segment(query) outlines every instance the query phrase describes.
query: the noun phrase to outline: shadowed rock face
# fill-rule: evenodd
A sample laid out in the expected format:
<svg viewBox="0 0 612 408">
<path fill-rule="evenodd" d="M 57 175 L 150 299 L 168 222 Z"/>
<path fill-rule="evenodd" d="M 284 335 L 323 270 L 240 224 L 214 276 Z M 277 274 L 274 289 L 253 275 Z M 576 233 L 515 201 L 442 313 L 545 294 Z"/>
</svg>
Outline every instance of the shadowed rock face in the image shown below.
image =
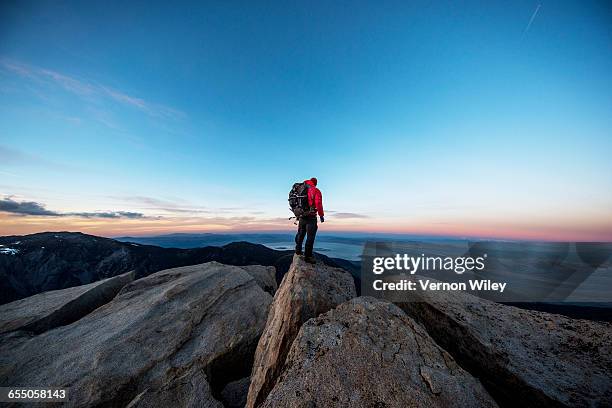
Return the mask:
<svg viewBox="0 0 612 408">
<path fill-rule="evenodd" d="M 226 385 L 221 394 L 221 398 L 225 408 L 242 408 L 245 406 L 250 382 L 250 377 L 246 377 L 239 380 L 234 381 Z"/>
<path fill-rule="evenodd" d="M 60 290 L 45 292 L 17 301 L 0 306 L 0 334 L 11 331 L 22 330 L 37 333 L 41 333 L 56 327 L 74 322 L 97 308 L 109 302 L 125 285 L 134 280 L 134 271 L 86 285 Z"/>
<path fill-rule="evenodd" d="M 282 367 L 290 347 L 300 328 L 305 321 L 327 311 L 356 296 L 355 287 L 351 275 L 342 269 L 329 267 L 320 263 L 313 265 L 305 263 L 300 257 L 295 256 L 292 265 L 283 279 L 272 304 L 265 328 L 257 347 L 247 402 L 247 407 L 254 407 L 262 403 L 273 386 Z"/>
<path fill-rule="evenodd" d="M 262 407 L 327 407 L 331 406 L 354 407 L 448 407 L 452 406 L 473 407 L 496 407 L 496 403 L 477 380 L 459 366 L 449 354 L 438 346 L 423 328 L 393 304 L 368 297 L 362 297 L 351 300 L 303 325 L 286 359 L 283 372 Z"/>
<path fill-rule="evenodd" d="M 524 310 L 484 300 L 465 293 L 427 291 L 412 295 L 414 302 L 397 303 L 400 307 L 423 324 L 433 339 L 453 355 L 460 364 L 473 374 L 479 377 L 485 386 L 502 406 L 568 406 L 573 407 L 596 406 L 612 406 L 612 328 L 610 324 L 574 319 L 548 313 Z"/>
<path fill-rule="evenodd" d="M 146 407 L 179 406 L 184 407 L 221 406 L 216 397 L 227 383 L 248 375 L 257 341 L 263 329 L 272 297 L 260 288 L 254 278 L 242 268 L 212 262 L 205 264 L 162 271 L 130 283 L 111 301 L 71 324 L 55 328 L 35 336 L 23 331 L 0 334 L 0 383 L 34 387 L 47 386 L 66 387 L 70 389 L 70 406 L 117 406 Z"/>
<path fill-rule="evenodd" d="M 222 403 L 212 397 L 212 391 L 205 375 L 202 371 L 197 368 L 191 368 L 181 376 L 176 378 L 156 389 L 148 389 L 138 394 L 125 408 L 131 408 L 135 407 L 144 408 L 183 407 L 188 408 L 225 408 Z"/>
<path fill-rule="evenodd" d="M 273 296 L 278 288 L 276 280 L 276 271 L 275 267 L 271 266 L 251 265 L 246 266 L 241 266 L 241 268 L 247 271 L 256 281 L 259 286 L 264 290 Z"/>
</svg>

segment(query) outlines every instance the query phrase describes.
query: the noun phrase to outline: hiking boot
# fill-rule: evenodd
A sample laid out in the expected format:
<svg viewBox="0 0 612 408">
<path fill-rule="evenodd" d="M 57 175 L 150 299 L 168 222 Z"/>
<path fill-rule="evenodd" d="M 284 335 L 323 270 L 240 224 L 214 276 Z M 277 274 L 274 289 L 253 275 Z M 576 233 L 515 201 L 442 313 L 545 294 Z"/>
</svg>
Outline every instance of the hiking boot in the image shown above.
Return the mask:
<svg viewBox="0 0 612 408">
<path fill-rule="evenodd" d="M 316 263 L 316 259 L 314 257 L 310 256 L 311 257 L 305 257 L 304 261 L 311 264 L 315 264 Z"/>
</svg>

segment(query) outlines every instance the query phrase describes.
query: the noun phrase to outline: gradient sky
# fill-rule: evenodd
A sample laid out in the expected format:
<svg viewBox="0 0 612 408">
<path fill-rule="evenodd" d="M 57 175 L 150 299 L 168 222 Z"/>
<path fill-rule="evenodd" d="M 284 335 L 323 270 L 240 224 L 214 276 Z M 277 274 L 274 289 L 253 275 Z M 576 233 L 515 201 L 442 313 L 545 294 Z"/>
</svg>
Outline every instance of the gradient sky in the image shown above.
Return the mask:
<svg viewBox="0 0 612 408">
<path fill-rule="evenodd" d="M 287 194 L 293 182 L 317 176 L 328 213 L 322 231 L 368 231 L 481 237 L 612 241 L 612 8 L 608 2 L 581 1 L 457 2 L 255 2 L 174 3 L 166 2 L 3 2 L 0 6 L 0 235 L 53 230 L 75 230 L 109 236 L 214 231 L 290 230 Z"/>
</svg>

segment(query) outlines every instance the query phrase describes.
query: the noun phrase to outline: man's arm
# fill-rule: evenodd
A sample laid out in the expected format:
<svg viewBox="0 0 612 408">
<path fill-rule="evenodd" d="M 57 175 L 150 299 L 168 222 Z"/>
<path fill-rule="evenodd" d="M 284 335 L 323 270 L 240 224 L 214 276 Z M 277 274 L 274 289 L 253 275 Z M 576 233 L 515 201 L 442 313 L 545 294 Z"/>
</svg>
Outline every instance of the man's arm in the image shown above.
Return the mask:
<svg viewBox="0 0 612 408">
<path fill-rule="evenodd" d="M 316 189 L 315 194 L 315 207 L 317 210 L 318 214 L 320 217 L 324 217 L 324 212 L 322 202 L 322 195 L 319 189 Z"/>
</svg>

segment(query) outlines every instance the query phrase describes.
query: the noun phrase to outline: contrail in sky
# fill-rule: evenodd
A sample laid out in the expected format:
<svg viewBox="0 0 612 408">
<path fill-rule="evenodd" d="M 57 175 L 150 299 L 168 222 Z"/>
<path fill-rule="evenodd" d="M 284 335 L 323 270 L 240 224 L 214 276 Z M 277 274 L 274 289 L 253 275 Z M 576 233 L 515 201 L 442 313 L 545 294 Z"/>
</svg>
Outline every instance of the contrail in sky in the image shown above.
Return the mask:
<svg viewBox="0 0 612 408">
<path fill-rule="evenodd" d="M 522 34 L 523 37 L 526 33 L 527 33 L 531 26 L 538 13 L 540 8 L 541 8 L 541 4 L 538 4 L 529 21 Z"/>
</svg>

